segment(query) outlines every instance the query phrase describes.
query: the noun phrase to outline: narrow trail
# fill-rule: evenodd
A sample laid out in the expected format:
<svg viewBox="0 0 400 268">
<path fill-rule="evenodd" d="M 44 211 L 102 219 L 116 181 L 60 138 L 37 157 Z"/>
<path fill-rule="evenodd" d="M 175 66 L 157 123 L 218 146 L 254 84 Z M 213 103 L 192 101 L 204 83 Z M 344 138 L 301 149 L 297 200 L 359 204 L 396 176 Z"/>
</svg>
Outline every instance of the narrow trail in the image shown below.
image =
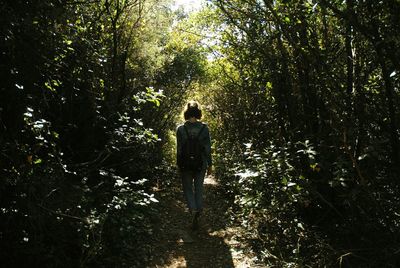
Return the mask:
<svg viewBox="0 0 400 268">
<path fill-rule="evenodd" d="M 178 179 L 167 188 L 157 192 L 157 197 L 159 201 L 159 215 L 157 227 L 154 234 L 154 240 L 151 264 L 147 267 L 164 268 L 173 268 L 222 267 L 226 268 L 233 267 L 256 267 L 250 263 L 251 258 L 245 254 L 246 250 L 245 244 L 240 242 L 241 227 L 229 226 L 229 220 L 227 214 L 228 205 L 221 194 L 221 189 L 212 176 L 208 176 L 205 180 L 204 198 L 205 208 L 203 215 L 200 222 L 200 228 L 196 231 L 191 230 L 191 218 L 186 210 Z"/>
</svg>

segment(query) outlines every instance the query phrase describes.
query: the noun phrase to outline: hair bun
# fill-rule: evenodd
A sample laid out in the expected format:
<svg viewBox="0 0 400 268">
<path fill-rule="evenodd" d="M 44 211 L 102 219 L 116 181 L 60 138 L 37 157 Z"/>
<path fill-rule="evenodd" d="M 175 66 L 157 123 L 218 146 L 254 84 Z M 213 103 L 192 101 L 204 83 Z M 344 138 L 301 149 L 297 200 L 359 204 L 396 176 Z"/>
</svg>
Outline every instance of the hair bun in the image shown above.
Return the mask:
<svg viewBox="0 0 400 268">
<path fill-rule="evenodd" d="M 197 101 L 191 100 L 190 102 L 189 100 L 186 106 L 186 108 L 184 111 L 184 116 L 185 120 L 187 120 L 192 117 L 194 117 L 200 120 L 202 116 L 202 114 L 201 110 Z"/>
<path fill-rule="evenodd" d="M 198 103 L 195 101 L 189 101 L 188 104 L 188 108 L 198 108 Z"/>
</svg>

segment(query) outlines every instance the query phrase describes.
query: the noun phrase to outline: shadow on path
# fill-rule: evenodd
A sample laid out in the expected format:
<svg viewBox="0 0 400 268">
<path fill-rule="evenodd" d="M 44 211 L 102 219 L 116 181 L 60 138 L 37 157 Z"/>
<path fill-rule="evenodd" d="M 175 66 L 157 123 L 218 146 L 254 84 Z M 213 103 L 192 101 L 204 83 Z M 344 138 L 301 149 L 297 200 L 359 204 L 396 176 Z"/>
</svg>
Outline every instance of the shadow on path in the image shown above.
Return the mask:
<svg viewBox="0 0 400 268">
<path fill-rule="evenodd" d="M 232 254 L 236 245 L 230 243 L 234 232 L 227 231 L 227 226 L 228 220 L 225 214 L 228 207 L 222 196 L 218 195 L 218 186 L 213 179 L 209 177 L 205 181 L 205 194 L 204 198 L 205 208 L 203 215 L 200 221 L 200 228 L 196 231 L 191 231 L 191 220 L 190 215 L 186 211 L 185 205 L 179 182 L 177 181 L 167 189 L 163 189 L 158 193 L 159 207 L 160 211 L 159 218 L 158 230 L 155 230 L 155 239 L 154 241 L 151 264 L 147 267 L 185 267 L 189 268 L 206 267 L 225 267 L 223 268 L 235 267 Z"/>
</svg>

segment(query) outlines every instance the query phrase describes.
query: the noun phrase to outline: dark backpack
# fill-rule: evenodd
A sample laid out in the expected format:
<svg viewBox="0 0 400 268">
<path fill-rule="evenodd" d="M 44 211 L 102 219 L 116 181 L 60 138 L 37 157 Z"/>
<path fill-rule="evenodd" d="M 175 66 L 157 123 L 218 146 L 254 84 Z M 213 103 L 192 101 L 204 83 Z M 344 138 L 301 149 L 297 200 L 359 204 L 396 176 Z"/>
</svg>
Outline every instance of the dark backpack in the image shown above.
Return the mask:
<svg viewBox="0 0 400 268">
<path fill-rule="evenodd" d="M 186 134 L 188 138 L 187 139 L 182 146 L 182 150 L 180 158 L 178 162 L 178 165 L 181 170 L 192 171 L 199 171 L 202 169 L 203 163 L 202 157 L 202 153 L 204 149 L 199 139 L 202 132 L 205 127 L 204 123 L 202 127 L 197 135 L 190 135 L 185 125 L 183 126 Z"/>
</svg>

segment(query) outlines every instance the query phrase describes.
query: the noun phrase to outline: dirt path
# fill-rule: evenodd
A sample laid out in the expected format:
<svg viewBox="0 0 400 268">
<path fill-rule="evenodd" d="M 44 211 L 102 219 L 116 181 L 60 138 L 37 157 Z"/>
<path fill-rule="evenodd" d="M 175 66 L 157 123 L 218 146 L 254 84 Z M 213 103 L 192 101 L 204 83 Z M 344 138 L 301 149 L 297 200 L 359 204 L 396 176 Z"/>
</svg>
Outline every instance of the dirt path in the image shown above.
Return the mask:
<svg viewBox="0 0 400 268">
<path fill-rule="evenodd" d="M 226 213 L 228 207 L 221 194 L 221 189 L 212 177 L 207 177 L 205 181 L 205 210 L 200 222 L 200 228 L 196 231 L 191 231 L 191 219 L 185 208 L 181 191 L 180 186 L 177 182 L 162 190 L 157 193 L 157 197 L 160 202 L 159 207 L 160 211 L 158 227 L 155 231 L 155 238 L 153 248 L 151 264 L 148 266 L 157 268 L 166 267 L 174 268 L 183 267 L 191 268 L 204 267 L 255 267 L 250 262 L 250 258 L 243 253 L 245 249 L 243 243 L 240 243 L 240 228 L 236 227 L 228 226 L 228 221 Z"/>
</svg>

